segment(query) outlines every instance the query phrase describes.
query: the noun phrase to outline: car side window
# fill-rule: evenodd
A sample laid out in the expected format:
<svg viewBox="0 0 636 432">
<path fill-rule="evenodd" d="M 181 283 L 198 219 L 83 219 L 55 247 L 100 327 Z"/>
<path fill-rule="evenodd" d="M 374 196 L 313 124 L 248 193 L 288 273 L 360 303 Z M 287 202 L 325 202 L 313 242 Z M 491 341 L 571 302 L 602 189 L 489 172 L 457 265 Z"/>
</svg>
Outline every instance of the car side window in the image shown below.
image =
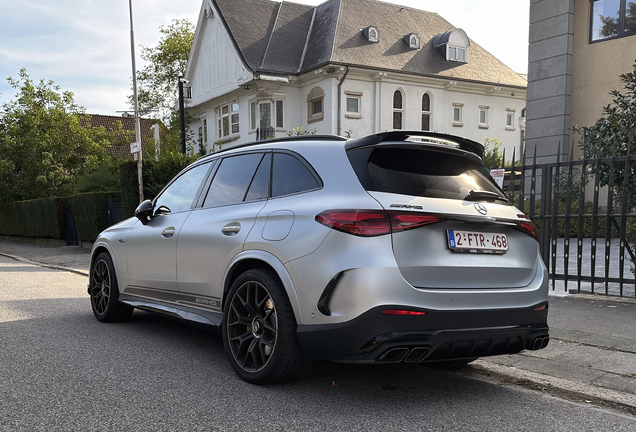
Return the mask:
<svg viewBox="0 0 636 432">
<path fill-rule="evenodd" d="M 201 183 L 210 167 L 210 163 L 206 163 L 197 166 L 185 172 L 172 182 L 155 201 L 155 209 L 162 207 L 167 208 L 169 212 L 178 212 L 190 209 Z"/>
<path fill-rule="evenodd" d="M 244 201 L 253 201 L 268 198 L 269 194 L 270 173 L 271 161 L 271 153 L 267 153 L 262 160 L 250 185 Z"/>
<path fill-rule="evenodd" d="M 263 158 L 263 153 L 253 153 L 228 157 L 223 159 L 213 179 L 204 202 L 204 207 L 226 205 L 242 202 L 246 195 L 248 188 L 252 182 L 259 164 Z"/>
<path fill-rule="evenodd" d="M 274 157 L 272 173 L 272 195 L 273 197 L 291 194 L 315 189 L 321 187 L 317 180 L 311 172 L 300 160 L 293 156 L 285 153 L 275 153 Z"/>
</svg>

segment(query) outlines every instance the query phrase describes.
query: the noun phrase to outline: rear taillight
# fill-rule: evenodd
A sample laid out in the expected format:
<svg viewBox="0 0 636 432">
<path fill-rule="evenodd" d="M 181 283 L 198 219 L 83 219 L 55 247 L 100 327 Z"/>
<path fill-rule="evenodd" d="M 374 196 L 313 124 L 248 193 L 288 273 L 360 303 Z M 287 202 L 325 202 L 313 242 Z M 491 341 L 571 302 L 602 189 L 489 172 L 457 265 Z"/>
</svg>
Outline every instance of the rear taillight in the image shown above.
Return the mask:
<svg viewBox="0 0 636 432">
<path fill-rule="evenodd" d="M 348 233 L 353 235 L 366 237 L 383 235 L 390 233 L 390 223 L 385 211 L 367 210 L 328 210 L 316 216 L 315 220 L 320 223 L 336 230 Z"/>
<path fill-rule="evenodd" d="M 439 216 L 395 211 L 371 210 L 328 210 L 316 216 L 315 220 L 320 223 L 336 230 L 348 233 L 353 235 L 366 237 L 384 235 L 393 232 L 398 232 L 419 227 L 442 220 Z"/>
<path fill-rule="evenodd" d="M 539 231 L 535 225 L 530 221 L 520 221 L 518 228 L 523 232 L 524 232 L 532 237 L 536 240 L 539 241 Z"/>
</svg>

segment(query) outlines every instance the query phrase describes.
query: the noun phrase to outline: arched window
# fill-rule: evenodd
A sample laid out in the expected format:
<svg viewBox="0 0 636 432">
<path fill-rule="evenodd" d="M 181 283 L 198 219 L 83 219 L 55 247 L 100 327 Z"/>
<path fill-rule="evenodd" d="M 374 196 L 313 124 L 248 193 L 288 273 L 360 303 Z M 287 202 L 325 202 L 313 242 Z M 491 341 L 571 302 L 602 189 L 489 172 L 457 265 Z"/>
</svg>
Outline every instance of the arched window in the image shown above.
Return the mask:
<svg viewBox="0 0 636 432">
<path fill-rule="evenodd" d="M 403 129 L 403 93 L 399 90 L 394 91 L 393 104 L 393 130 L 399 130 Z"/>
<path fill-rule="evenodd" d="M 431 106 L 431 101 L 429 93 L 424 93 L 422 97 L 422 118 L 421 129 L 424 131 L 430 131 Z"/>
</svg>

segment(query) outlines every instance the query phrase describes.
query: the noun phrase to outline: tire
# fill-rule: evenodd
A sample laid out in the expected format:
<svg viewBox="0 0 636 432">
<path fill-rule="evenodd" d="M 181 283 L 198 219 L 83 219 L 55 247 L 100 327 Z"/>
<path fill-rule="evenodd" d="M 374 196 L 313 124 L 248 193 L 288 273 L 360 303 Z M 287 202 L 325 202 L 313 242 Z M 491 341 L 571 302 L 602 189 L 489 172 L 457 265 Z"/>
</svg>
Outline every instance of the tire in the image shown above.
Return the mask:
<svg viewBox="0 0 636 432">
<path fill-rule="evenodd" d="M 311 363 L 302 355 L 296 333 L 297 324 L 290 303 L 283 286 L 275 272 L 264 269 L 251 269 L 240 275 L 232 285 L 225 301 L 222 329 L 223 342 L 226 354 L 232 367 L 239 377 L 248 382 L 255 384 L 271 384 L 294 380 L 304 373 Z"/>
<path fill-rule="evenodd" d="M 90 274 L 90 286 L 89 290 L 92 309 L 95 316 L 100 322 L 119 322 L 128 320 L 130 318 L 134 308 L 128 305 L 118 302 L 119 292 L 116 275 L 111 257 L 106 251 L 97 256 L 92 266 Z"/>
</svg>

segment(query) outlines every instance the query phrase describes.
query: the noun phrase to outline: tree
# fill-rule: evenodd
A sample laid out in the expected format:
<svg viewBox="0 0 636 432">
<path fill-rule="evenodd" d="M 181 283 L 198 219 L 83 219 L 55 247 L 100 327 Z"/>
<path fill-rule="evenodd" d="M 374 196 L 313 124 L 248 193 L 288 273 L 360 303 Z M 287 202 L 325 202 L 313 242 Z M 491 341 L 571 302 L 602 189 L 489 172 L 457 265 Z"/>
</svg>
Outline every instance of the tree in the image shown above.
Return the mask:
<svg viewBox="0 0 636 432">
<path fill-rule="evenodd" d="M 603 108 L 603 116 L 591 126 L 573 127 L 573 131 L 583 136 L 579 143 L 585 158 L 591 159 L 625 155 L 628 149 L 631 155 L 636 155 L 636 63 L 631 72 L 619 76 L 624 85 L 625 91 L 621 92 L 617 90 L 610 91 L 613 98 L 612 102 Z M 631 209 L 636 208 L 636 165 L 632 163 L 629 168 L 628 204 Z M 624 164 L 617 164 L 614 173 L 614 184 L 622 191 L 624 175 Z M 603 169 L 599 172 L 601 186 L 608 185 L 610 176 L 609 170 Z"/>
<path fill-rule="evenodd" d="M 0 112 L 0 200 L 4 202 L 66 195 L 72 192 L 77 176 L 98 166 L 104 155 L 104 150 L 110 143 L 110 135 L 102 128 L 91 128 L 90 122 L 82 121 L 85 109 L 75 103 L 71 92 L 63 91 L 51 81 L 40 80 L 36 85 L 24 69 L 20 69 L 18 79 L 8 78 L 8 82 L 17 92 L 15 99 L 2 105 Z"/>
<path fill-rule="evenodd" d="M 156 47 L 142 47 L 141 57 L 146 63 L 143 69 L 137 72 L 138 86 L 139 111 L 143 114 L 151 112 L 159 112 L 162 117 L 168 117 L 175 107 L 177 103 L 178 84 L 177 79 L 185 74 L 190 51 L 194 37 L 194 26 L 186 19 L 180 20 L 174 19 L 169 26 L 161 26 L 159 30 L 162 36 Z M 128 97 L 132 105 L 133 96 Z"/>
</svg>

